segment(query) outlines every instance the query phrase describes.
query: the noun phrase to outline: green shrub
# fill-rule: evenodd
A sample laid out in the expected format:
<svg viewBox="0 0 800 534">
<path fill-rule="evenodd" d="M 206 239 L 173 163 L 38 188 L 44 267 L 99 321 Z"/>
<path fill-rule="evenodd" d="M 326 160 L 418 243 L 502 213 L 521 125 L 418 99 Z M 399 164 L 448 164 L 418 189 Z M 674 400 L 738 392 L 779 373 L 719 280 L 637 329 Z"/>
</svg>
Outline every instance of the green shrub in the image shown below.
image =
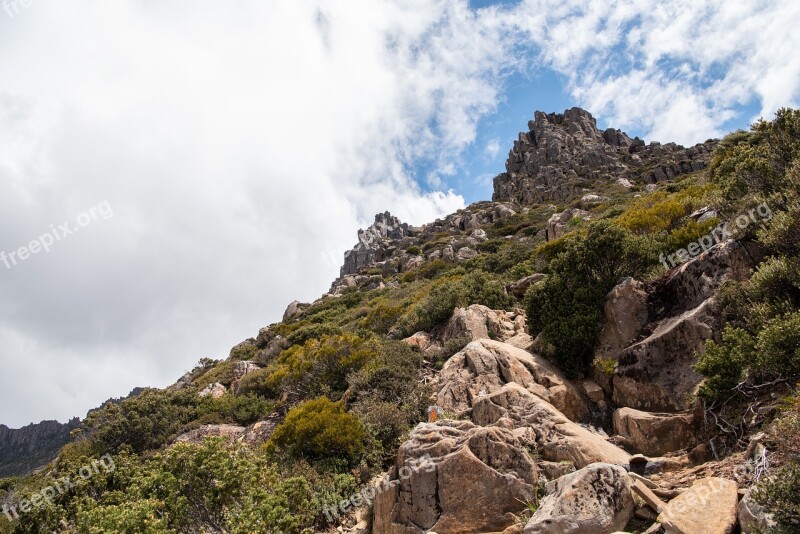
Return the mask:
<svg viewBox="0 0 800 534">
<path fill-rule="evenodd" d="M 586 373 L 590 364 L 593 347 L 600 328 L 601 308 L 607 294 L 624 276 L 637 275 L 645 271 L 653 261 L 653 253 L 625 230 L 607 221 L 599 221 L 589 225 L 586 235 L 575 235 L 563 240 L 564 250 L 551 261 L 549 266 L 550 274 L 544 281 L 531 287 L 524 298 L 530 333 L 535 336 L 541 334 L 543 343 L 544 355 L 552 360 L 572 377 Z"/>
<path fill-rule="evenodd" d="M 259 349 L 255 344 L 249 345 L 237 346 L 232 348 L 229 356 L 231 360 L 239 360 L 243 361 L 250 360 L 254 358 Z"/>
<path fill-rule="evenodd" d="M 208 415 L 217 415 L 223 422 L 247 426 L 270 414 L 276 408 L 277 403 L 252 393 L 247 393 L 236 395 L 225 395 L 216 399 L 209 396 L 202 399 L 197 407 L 197 417 L 202 417 Z"/>
<path fill-rule="evenodd" d="M 418 256 L 422 254 L 422 250 L 417 246 L 411 246 L 406 249 L 406 253 L 413 255 L 417 255 Z"/>
<path fill-rule="evenodd" d="M 293 345 L 302 345 L 310 340 L 322 338 L 326 336 L 330 336 L 339 334 L 342 332 L 341 328 L 328 324 L 312 324 L 300 328 L 287 336 L 288 341 Z"/>
<path fill-rule="evenodd" d="M 317 399 L 308 401 L 289 411 L 284 421 L 275 430 L 267 444 L 267 449 L 272 453 L 282 452 L 293 458 L 302 458 L 313 461 L 329 458 L 343 458 L 355 465 L 366 448 L 367 435 L 358 417 L 345 412 L 342 402 L 335 403 L 323 396 Z"/>
<path fill-rule="evenodd" d="M 397 303 L 393 303 L 387 299 L 381 298 L 372 302 L 368 312 L 361 322 L 361 327 L 379 334 L 386 334 L 394 325 L 403 314 L 405 310 L 403 306 Z"/>
<path fill-rule="evenodd" d="M 700 394 L 707 398 L 723 400 L 731 395 L 731 389 L 741 382 L 746 375 L 748 365 L 755 350 L 755 342 L 747 332 L 741 329 L 725 326 L 720 344 L 709 339 L 706 343 L 705 353 L 699 355 L 695 369 L 706 377 L 700 388 Z"/>
</svg>

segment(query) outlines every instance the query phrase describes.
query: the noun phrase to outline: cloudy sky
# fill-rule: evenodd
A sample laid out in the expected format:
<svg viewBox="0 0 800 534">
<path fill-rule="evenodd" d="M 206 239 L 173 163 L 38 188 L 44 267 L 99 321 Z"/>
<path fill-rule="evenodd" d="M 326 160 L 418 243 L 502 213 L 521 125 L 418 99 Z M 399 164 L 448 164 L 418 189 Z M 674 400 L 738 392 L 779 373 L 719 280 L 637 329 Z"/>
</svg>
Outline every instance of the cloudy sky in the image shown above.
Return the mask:
<svg viewBox="0 0 800 534">
<path fill-rule="evenodd" d="M 622 1 L 528 0 L 496 3 L 459 0 L 350 0 L 346 1 L 211 0 L 0 0 L 0 253 L 0 412 L 0 423 L 17 426 L 44 419 L 65 420 L 138 385 L 166 386 L 204 357 L 224 358 L 231 346 L 279 318 L 290 300 L 313 300 L 325 291 L 337 274 L 343 251 L 354 244 L 356 230 L 386 209 L 417 225 L 491 195 L 491 178 L 501 170 L 511 142 L 537 109 L 557 112 L 577 104 L 593 112 L 601 127 L 615 126 L 646 139 L 696 144 L 800 101 L 800 2 Z"/>
</svg>

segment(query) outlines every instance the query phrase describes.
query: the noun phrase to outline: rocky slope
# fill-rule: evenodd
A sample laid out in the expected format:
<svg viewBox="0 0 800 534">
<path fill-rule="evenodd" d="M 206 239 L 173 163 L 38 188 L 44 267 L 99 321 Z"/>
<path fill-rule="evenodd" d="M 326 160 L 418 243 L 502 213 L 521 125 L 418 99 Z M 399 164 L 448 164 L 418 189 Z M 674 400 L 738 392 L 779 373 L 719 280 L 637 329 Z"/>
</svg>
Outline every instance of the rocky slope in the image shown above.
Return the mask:
<svg viewBox="0 0 800 534">
<path fill-rule="evenodd" d="M 574 108 L 562 114 L 537 114 L 510 153 L 507 171 L 496 178 L 493 202 L 480 202 L 419 228 L 382 212 L 358 237 L 330 291 L 311 303 L 291 302 L 282 320 L 233 347 L 227 361 L 204 360 L 167 390 L 150 390 L 92 413 L 81 429 L 95 451 L 123 452 L 133 485 L 109 477 L 82 503 L 98 501 L 95 509 L 77 511 L 69 497 L 59 501 L 63 516 L 28 517 L 31 526 L 46 532 L 65 524 L 77 531 L 102 521 L 107 531 L 155 527 L 182 532 L 233 532 L 421 534 L 425 533 L 582 534 L 642 533 L 729 534 L 771 528 L 783 520 L 752 489 L 771 475 L 770 462 L 788 462 L 800 436 L 800 422 L 780 422 L 781 399 L 795 394 L 792 368 L 780 376 L 759 371 L 752 380 L 742 371 L 761 344 L 773 351 L 794 347 L 790 326 L 770 331 L 771 338 L 750 343 L 740 370 L 729 365 L 737 347 L 709 365 L 714 372 L 735 374 L 721 401 L 701 391 L 712 375 L 697 366 L 710 351 L 724 351 L 732 335 L 721 327 L 736 320 L 741 338 L 746 316 L 769 317 L 771 303 L 753 291 L 766 286 L 782 297 L 774 306 L 780 321 L 800 304 L 800 281 L 792 264 L 771 264 L 769 239 L 746 229 L 700 248 L 676 266 L 662 265 L 657 256 L 691 244 L 736 215 L 705 170 L 714 157 L 729 157 L 730 143 L 711 141 L 691 148 L 642 142 L 614 129 L 599 131 L 589 112 Z M 793 217 L 777 218 L 791 235 Z M 562 349 L 577 339 L 585 342 L 571 353 Z M 147 481 L 170 480 L 153 492 Z M 754 306 L 755 313 L 735 311 L 732 306 Z"/>
</svg>

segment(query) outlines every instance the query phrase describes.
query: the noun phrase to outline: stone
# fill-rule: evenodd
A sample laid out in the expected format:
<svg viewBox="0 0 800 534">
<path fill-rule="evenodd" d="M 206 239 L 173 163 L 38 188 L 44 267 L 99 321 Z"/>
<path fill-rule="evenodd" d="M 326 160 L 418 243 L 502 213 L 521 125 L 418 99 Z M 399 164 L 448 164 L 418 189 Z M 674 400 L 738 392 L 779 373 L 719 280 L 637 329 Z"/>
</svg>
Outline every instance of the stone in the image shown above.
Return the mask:
<svg viewBox="0 0 800 534">
<path fill-rule="evenodd" d="M 529 336 L 526 332 L 526 316 L 520 312 L 510 312 L 498 310 L 494 310 L 482 305 L 474 304 L 464 308 L 456 308 L 445 327 L 442 337 L 442 342 L 445 343 L 451 339 L 466 338 L 473 341 L 481 339 L 492 339 L 505 342 L 515 337 L 522 335 Z"/>
<path fill-rule="evenodd" d="M 553 215 L 548 219 L 546 229 L 546 240 L 551 241 L 557 239 L 566 233 L 566 228 L 573 219 L 587 220 L 591 218 L 587 211 L 574 208 L 569 208 L 562 212 Z"/>
<path fill-rule="evenodd" d="M 308 304 L 304 304 L 296 300 L 288 305 L 283 315 L 283 321 L 285 322 L 299 317 L 308 306 Z"/>
<path fill-rule="evenodd" d="M 676 412 L 688 410 L 691 406 L 692 398 L 703 377 L 695 371 L 696 355 L 704 352 L 706 341 L 714 338 L 714 333 L 719 330 L 719 318 L 713 297 L 694 308 L 679 315 L 665 319 L 658 323 L 651 335 L 626 349 L 622 353 L 612 381 L 614 402 L 619 406 L 651 411 Z"/>
<path fill-rule="evenodd" d="M 223 384 L 219 383 L 212 383 L 205 387 L 198 393 L 198 397 L 205 397 L 209 396 L 214 399 L 217 399 L 223 396 L 227 393 L 227 388 Z"/>
<path fill-rule="evenodd" d="M 459 413 L 465 412 L 470 409 L 481 395 L 491 394 L 509 383 L 514 383 L 551 404 L 572 421 L 584 421 L 589 415 L 588 406 L 576 386 L 566 379 L 560 371 L 551 363 L 543 358 L 508 344 L 488 339 L 481 339 L 470 343 L 446 362 L 440 374 L 440 382 L 442 386 L 438 394 L 438 404 L 448 411 Z"/>
<path fill-rule="evenodd" d="M 697 429 L 692 414 L 668 414 L 645 412 L 629 408 L 620 408 L 613 413 L 613 430 L 622 437 L 630 449 L 648 456 L 659 456 L 691 447 L 696 444 Z"/>
<path fill-rule="evenodd" d="M 506 292 L 520 299 L 522 299 L 529 288 L 533 285 L 545 279 L 547 275 L 539 273 L 537 273 L 525 277 L 505 286 Z"/>
<path fill-rule="evenodd" d="M 763 506 L 757 503 L 751 494 L 751 490 L 747 490 L 744 496 L 739 502 L 737 515 L 741 532 L 743 534 L 754 534 L 762 532 L 769 532 L 777 526 L 777 522 L 774 517 L 774 514 L 767 513 Z"/>
<path fill-rule="evenodd" d="M 606 297 L 603 308 L 603 316 L 601 330 L 595 346 L 595 358 L 618 360 L 622 351 L 633 343 L 647 324 L 649 315 L 647 304 L 648 296 L 641 282 L 629 277 L 612 289 Z"/>
<path fill-rule="evenodd" d="M 636 474 L 631 472 L 630 474 L 632 482 L 632 490 L 650 507 L 656 512 L 660 513 L 666 506 L 664 502 L 641 480 L 641 477 L 637 478 L 631 476 Z M 651 519 L 656 521 L 656 516 Z"/>
<path fill-rule="evenodd" d="M 389 212 L 376 214 L 374 222 L 371 226 L 358 232 L 358 242 L 352 250 L 345 252 L 344 263 L 341 269 L 340 277 L 357 273 L 370 266 L 375 262 L 383 261 L 392 256 L 392 241 L 400 240 L 411 234 L 412 228 L 407 224 L 402 222 L 396 217 L 392 216 Z"/>
<path fill-rule="evenodd" d="M 410 346 L 416 348 L 423 353 L 434 345 L 431 337 L 429 333 L 423 332 L 418 332 L 402 340 Z"/>
<path fill-rule="evenodd" d="M 395 464 L 380 485 L 386 489 L 378 493 L 374 503 L 373 534 L 421 534 L 434 531 L 440 534 L 453 534 L 469 532 L 500 532 L 514 524 L 517 516 L 525 509 L 525 503 L 532 500 L 537 485 L 538 475 L 536 466 L 522 445 L 512 432 L 498 427 L 485 428 L 476 426 L 468 421 L 439 421 L 435 423 L 419 423 L 398 451 Z"/>
<path fill-rule="evenodd" d="M 605 395 L 604 391 L 602 387 L 592 380 L 585 380 L 581 382 L 581 385 L 588 398 L 595 403 L 599 403 L 605 401 Z"/>
<path fill-rule="evenodd" d="M 595 463 L 548 483 L 546 487 L 547 494 L 542 500 L 539 507 L 527 523 L 524 530 L 524 534 L 608 534 L 624 528 L 633 516 L 634 510 L 634 502 L 631 491 L 631 482 L 623 468 L 611 464 Z"/>
<path fill-rule="evenodd" d="M 667 534 L 732 534 L 737 523 L 738 487 L 734 481 L 721 478 L 711 477 L 696 481 L 689 489 L 668 503 L 658 519 Z"/>
<path fill-rule="evenodd" d="M 461 262 L 466 261 L 475 257 L 479 254 L 477 251 L 469 247 L 461 247 L 456 254 L 456 261 Z"/>
<path fill-rule="evenodd" d="M 481 396 L 476 400 L 471 413 L 472 421 L 482 426 L 501 425 L 513 427 L 515 435 L 525 444 L 537 450 L 543 459 L 550 462 L 569 462 L 580 469 L 594 462 L 600 462 L 628 466 L 631 456 L 623 450 L 609 442 L 600 434 L 571 421 L 550 403 L 532 393 L 517 383 L 512 382 L 505 385 L 493 393 Z"/>
<path fill-rule="evenodd" d="M 247 445 L 254 446 L 262 445 L 268 441 L 275 429 L 278 423 L 277 418 L 270 418 L 265 420 L 259 421 L 247 427 L 239 438 L 239 441 Z"/>
<path fill-rule="evenodd" d="M 254 361 L 238 361 L 233 363 L 232 370 L 232 379 L 230 389 L 234 394 L 238 392 L 238 387 L 242 379 L 248 374 L 249 374 L 261 368 Z"/>
</svg>

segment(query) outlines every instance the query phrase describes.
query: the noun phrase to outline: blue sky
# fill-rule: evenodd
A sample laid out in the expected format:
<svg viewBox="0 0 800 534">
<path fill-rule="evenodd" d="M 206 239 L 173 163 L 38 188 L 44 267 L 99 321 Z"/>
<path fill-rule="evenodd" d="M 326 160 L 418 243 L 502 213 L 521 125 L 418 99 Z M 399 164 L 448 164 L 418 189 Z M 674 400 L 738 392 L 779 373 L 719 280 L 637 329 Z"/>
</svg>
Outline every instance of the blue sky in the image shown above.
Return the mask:
<svg viewBox="0 0 800 534">
<path fill-rule="evenodd" d="M 109 216 L 10 269 L 0 267 L 0 422 L 16 426 L 48 418 L 66 420 L 137 386 L 167 386 L 203 357 L 224 358 L 232 346 L 279 319 L 291 300 L 312 301 L 327 291 L 356 235 L 378 212 L 389 211 L 411 224 L 424 224 L 491 195 L 491 178 L 503 170 L 508 149 L 537 109 L 555 113 L 576 105 L 591 111 L 601 127 L 613 126 L 645 139 L 695 144 L 800 102 L 800 2 L 769 0 L 742 2 L 663 0 L 523 0 L 501 3 L 461 0 L 241 0 L 233 3 L 216 0 L 41 0 L 0 3 L 0 232 L 0 253 L 19 250 L 56 225 L 77 220 L 97 206 L 108 206 Z"/>
</svg>

